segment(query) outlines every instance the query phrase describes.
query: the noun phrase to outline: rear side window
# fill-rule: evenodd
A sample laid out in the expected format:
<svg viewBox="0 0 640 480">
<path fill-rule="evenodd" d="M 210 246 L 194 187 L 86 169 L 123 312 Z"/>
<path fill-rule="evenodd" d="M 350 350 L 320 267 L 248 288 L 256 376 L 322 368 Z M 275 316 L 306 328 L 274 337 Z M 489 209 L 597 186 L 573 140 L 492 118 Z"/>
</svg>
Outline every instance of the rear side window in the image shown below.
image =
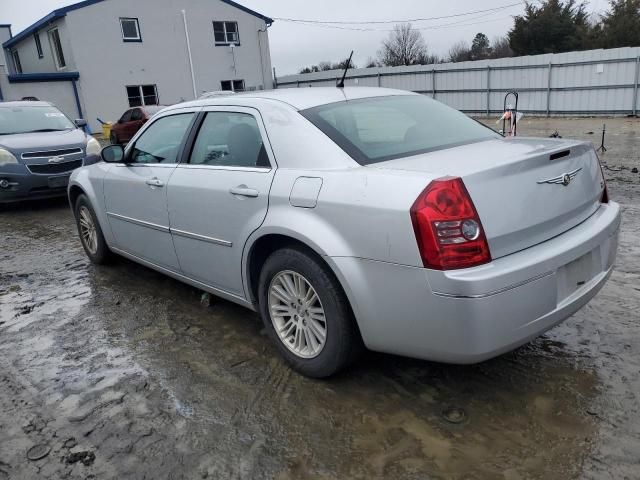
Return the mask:
<svg viewBox="0 0 640 480">
<path fill-rule="evenodd" d="M 141 135 L 137 140 L 134 145 L 130 155 L 130 163 L 152 163 L 173 164 L 177 163 L 177 158 L 180 147 L 186 132 L 193 118 L 194 113 L 184 113 L 162 117 L 151 124 Z"/>
<path fill-rule="evenodd" d="M 394 96 L 369 98 L 339 102 L 312 108 L 300 113 L 321 130 L 360 164 L 365 165 L 419 154 L 494 138 L 501 138 L 498 134 L 460 112 L 427 97 L 419 95 L 400 95 Z"/>
<path fill-rule="evenodd" d="M 257 122 L 254 116 L 246 113 L 224 112 L 208 112 L 200 128 L 190 156 L 190 164 L 197 165 L 204 165 L 253 168 L 258 167 L 269 168 L 270 164 Z"/>
</svg>

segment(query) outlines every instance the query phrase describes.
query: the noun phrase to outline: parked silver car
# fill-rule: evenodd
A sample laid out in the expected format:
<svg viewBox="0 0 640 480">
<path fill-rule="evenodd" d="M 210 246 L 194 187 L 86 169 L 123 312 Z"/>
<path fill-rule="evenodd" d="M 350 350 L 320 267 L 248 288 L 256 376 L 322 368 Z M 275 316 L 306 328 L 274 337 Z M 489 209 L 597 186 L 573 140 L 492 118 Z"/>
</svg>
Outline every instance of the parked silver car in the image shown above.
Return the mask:
<svg viewBox="0 0 640 480">
<path fill-rule="evenodd" d="M 81 128 L 87 124 L 84 120 L 72 121 L 53 105 L 47 102 L 34 101 L 0 102 L 0 204 L 33 199 L 65 196 L 70 172 L 83 165 L 86 154 L 98 155 L 101 147 L 97 140 L 85 133 Z"/>
<path fill-rule="evenodd" d="M 453 109 L 424 96 L 401 91 L 372 88 L 312 88 L 259 92 L 199 101 L 168 107 L 151 120 L 126 147 L 110 146 L 101 151 L 104 161 L 75 171 L 71 178 L 69 195 L 84 248 L 92 262 L 104 263 L 112 251 L 190 284 L 260 312 L 269 333 L 285 358 L 300 372 L 313 377 L 329 376 L 351 362 L 363 345 L 370 349 L 443 362 L 470 363 L 486 360 L 525 343 L 572 315 L 595 295 L 610 275 L 616 254 L 620 219 L 620 205 L 609 201 L 600 165 L 591 144 L 571 140 L 503 137 Z"/>
</svg>

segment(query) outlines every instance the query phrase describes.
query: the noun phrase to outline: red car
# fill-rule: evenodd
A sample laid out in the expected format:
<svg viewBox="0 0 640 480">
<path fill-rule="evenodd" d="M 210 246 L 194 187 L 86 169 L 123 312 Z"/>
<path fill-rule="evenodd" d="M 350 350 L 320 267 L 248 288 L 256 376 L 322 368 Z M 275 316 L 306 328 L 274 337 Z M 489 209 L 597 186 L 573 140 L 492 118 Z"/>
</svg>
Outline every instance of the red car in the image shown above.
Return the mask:
<svg viewBox="0 0 640 480">
<path fill-rule="evenodd" d="M 110 136 L 110 140 L 111 144 L 127 144 L 137 132 L 153 115 L 165 106 L 161 106 L 151 105 L 152 106 L 135 107 L 126 111 L 118 121 L 118 122 L 112 125 Z"/>
</svg>

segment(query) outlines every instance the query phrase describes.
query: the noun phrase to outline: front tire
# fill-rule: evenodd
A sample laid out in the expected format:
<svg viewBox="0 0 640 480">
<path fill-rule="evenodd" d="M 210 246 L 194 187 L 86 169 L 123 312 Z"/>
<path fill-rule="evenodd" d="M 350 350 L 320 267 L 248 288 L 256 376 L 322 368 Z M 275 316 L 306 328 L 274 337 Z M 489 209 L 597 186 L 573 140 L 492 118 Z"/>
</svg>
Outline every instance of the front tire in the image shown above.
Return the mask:
<svg viewBox="0 0 640 480">
<path fill-rule="evenodd" d="M 75 217 L 78 231 L 82 245 L 91 262 L 95 264 L 106 264 L 112 259 L 113 255 L 107 245 L 102 231 L 94 211 L 86 195 L 82 194 L 76 199 L 75 210 Z"/>
<path fill-rule="evenodd" d="M 117 136 L 115 133 L 116 132 L 111 132 L 110 135 L 110 144 L 114 145 L 118 145 L 119 143 Z"/>
<path fill-rule="evenodd" d="M 291 247 L 276 251 L 267 259 L 261 271 L 258 292 L 260 312 L 267 331 L 286 361 L 297 371 L 308 377 L 321 378 L 330 376 L 344 368 L 356 358 L 361 349 L 362 344 L 358 330 L 346 297 L 333 273 L 318 259 L 301 249 Z"/>
</svg>

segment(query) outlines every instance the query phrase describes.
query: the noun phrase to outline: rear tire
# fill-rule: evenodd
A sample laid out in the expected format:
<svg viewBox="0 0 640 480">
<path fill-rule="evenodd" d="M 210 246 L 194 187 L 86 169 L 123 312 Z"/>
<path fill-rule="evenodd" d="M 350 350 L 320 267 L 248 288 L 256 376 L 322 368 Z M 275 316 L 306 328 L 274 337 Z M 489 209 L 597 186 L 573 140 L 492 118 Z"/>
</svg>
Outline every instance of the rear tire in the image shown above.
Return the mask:
<svg viewBox="0 0 640 480">
<path fill-rule="evenodd" d="M 78 231 L 82 245 L 91 262 L 95 264 L 105 264 L 112 260 L 113 254 L 109 249 L 104 238 L 104 236 L 94 211 L 86 195 L 80 194 L 76 201 L 74 212 Z"/>
<path fill-rule="evenodd" d="M 357 358 L 362 349 L 362 341 L 347 299 L 334 275 L 321 261 L 302 249 L 291 247 L 276 251 L 267 258 L 260 275 L 258 297 L 260 313 L 267 331 L 282 355 L 293 369 L 306 376 L 316 378 L 329 377 L 344 368 Z"/>
</svg>

